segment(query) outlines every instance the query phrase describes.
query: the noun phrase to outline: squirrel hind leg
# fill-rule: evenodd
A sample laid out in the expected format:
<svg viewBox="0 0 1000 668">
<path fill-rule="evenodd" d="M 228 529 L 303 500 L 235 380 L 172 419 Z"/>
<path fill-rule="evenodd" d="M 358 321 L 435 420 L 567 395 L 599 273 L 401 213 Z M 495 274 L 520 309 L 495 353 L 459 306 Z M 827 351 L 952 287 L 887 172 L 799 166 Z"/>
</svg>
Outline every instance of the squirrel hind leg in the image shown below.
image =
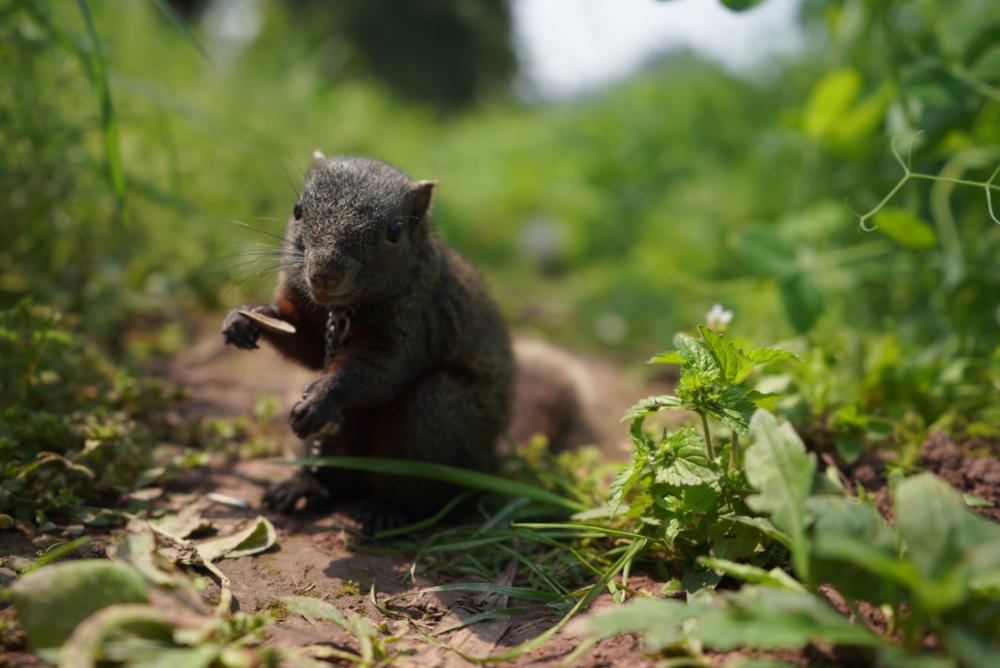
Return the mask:
<svg viewBox="0 0 1000 668">
<path fill-rule="evenodd" d="M 372 456 L 389 459 L 406 459 L 489 472 L 496 468 L 497 462 L 494 452 L 494 443 L 507 421 L 507 405 L 494 406 L 492 389 L 439 371 L 421 379 L 403 395 L 384 407 L 373 431 Z M 431 515 L 462 491 L 462 487 L 415 477 L 374 474 L 372 478 L 371 500 L 406 509 L 416 520 Z"/>
</svg>

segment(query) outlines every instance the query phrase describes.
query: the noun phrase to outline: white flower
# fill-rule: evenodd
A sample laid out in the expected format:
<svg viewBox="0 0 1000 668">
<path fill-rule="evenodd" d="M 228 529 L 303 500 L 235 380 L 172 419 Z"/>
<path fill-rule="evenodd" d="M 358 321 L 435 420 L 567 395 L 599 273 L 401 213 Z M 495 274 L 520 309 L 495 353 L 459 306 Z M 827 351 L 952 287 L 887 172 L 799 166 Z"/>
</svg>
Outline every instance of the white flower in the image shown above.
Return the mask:
<svg viewBox="0 0 1000 668">
<path fill-rule="evenodd" d="M 720 332 L 724 331 L 735 315 L 731 310 L 725 310 L 721 304 L 716 303 L 706 315 L 707 327 L 713 330 Z"/>
</svg>

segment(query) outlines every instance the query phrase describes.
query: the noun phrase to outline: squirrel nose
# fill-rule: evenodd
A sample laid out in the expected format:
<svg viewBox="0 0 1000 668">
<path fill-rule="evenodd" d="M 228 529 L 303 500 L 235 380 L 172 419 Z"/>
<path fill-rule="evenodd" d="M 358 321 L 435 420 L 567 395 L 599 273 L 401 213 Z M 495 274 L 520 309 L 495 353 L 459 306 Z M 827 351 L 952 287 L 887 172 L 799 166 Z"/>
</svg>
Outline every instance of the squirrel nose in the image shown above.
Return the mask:
<svg viewBox="0 0 1000 668">
<path fill-rule="evenodd" d="M 311 288 L 315 290 L 327 292 L 336 289 L 343 281 L 343 275 L 335 275 L 329 272 L 321 273 L 317 272 L 308 274 L 308 282 Z"/>
</svg>

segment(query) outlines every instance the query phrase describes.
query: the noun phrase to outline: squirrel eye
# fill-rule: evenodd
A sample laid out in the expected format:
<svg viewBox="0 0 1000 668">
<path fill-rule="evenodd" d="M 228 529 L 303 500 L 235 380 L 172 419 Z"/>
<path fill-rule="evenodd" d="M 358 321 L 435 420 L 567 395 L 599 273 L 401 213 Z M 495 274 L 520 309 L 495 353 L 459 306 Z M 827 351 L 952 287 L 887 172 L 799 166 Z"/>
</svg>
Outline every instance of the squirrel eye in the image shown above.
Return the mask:
<svg viewBox="0 0 1000 668">
<path fill-rule="evenodd" d="M 387 227 L 386 237 L 390 242 L 394 243 L 398 242 L 402 232 L 402 222 L 399 220 L 395 220 Z"/>
<path fill-rule="evenodd" d="M 293 209 L 293 213 L 295 220 L 301 220 L 303 211 L 302 204 L 299 200 L 295 205 Z"/>
</svg>

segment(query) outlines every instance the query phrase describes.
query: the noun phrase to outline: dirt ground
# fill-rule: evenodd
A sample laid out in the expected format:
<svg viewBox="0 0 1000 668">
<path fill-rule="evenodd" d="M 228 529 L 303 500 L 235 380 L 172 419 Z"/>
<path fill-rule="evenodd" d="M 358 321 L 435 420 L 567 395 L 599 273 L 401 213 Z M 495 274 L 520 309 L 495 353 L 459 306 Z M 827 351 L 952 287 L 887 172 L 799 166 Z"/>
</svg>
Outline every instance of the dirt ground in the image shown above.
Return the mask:
<svg viewBox="0 0 1000 668">
<path fill-rule="evenodd" d="M 431 570 L 417 576 L 417 585 L 406 577 L 413 555 L 378 556 L 352 549 L 350 506 L 330 515 L 287 517 L 265 512 L 278 530 L 277 546 L 263 555 L 225 560 L 219 566 L 230 577 L 237 606 L 246 612 L 274 611 L 281 597 L 311 593 L 333 603 L 344 612 L 356 611 L 378 623 L 394 624 L 368 601 L 373 584 L 379 598 L 470 578 Z M 169 377 L 195 391 L 185 417 L 220 417 L 250 415 L 254 402 L 263 395 L 279 396 L 283 407 L 275 423 L 281 423 L 312 373 L 286 362 L 267 347 L 250 353 L 224 348 L 218 335 L 208 337 L 172 362 Z M 260 500 L 267 486 L 293 472 L 272 460 L 252 460 L 233 465 L 192 471 L 173 482 L 161 502 L 176 508 L 194 503 L 204 506 L 204 516 L 215 521 L 222 531 L 242 519 L 260 514 Z M 665 382 L 639 382 L 614 363 L 575 355 L 571 358 L 595 439 L 609 459 L 623 459 L 626 431 L 617 418 L 638 398 L 670 391 Z M 939 433 L 928 440 L 921 453 L 922 464 L 960 489 L 998 505 L 980 512 L 1000 520 L 1000 461 L 968 454 L 983 449 L 975 442 L 960 448 Z M 476 657 L 497 655 L 545 632 L 560 618 L 536 609 L 442 634 L 440 639 Z M 514 607 L 528 602 L 498 600 L 496 596 L 475 597 L 459 593 L 429 593 L 402 600 L 400 611 L 422 620 L 422 625 L 442 630 L 489 607 Z M 338 647 L 355 649 L 352 638 L 330 623 L 309 621 L 292 613 L 267 630 L 269 640 L 285 647 L 328 642 Z M 657 659 L 643 656 L 638 639 L 628 636 L 601 641 L 571 665 L 591 667 L 653 666 Z M 576 622 L 534 652 L 504 666 L 559 666 L 581 641 L 583 626 Z M 412 635 L 392 647 L 405 653 L 397 664 L 417 666 L 456 666 L 473 665 L 460 657 Z M 851 489 L 855 479 L 876 495 L 886 512 L 889 500 L 883 474 L 885 461 L 871 454 L 842 472 Z M 856 662 L 827 648 L 810 647 L 803 651 L 767 655 L 799 665 L 851 665 Z M 38 665 L 16 636 L 0 638 L 0 666 Z M 33 553 L 31 542 L 16 532 L 0 532 L 0 555 Z M 211 491 L 244 499 L 252 505 L 248 510 L 213 504 L 204 496 Z M 657 595 L 664 583 L 646 574 L 633 574 L 629 585 Z M 713 654 L 712 665 L 721 665 L 746 653 Z M 614 604 L 605 591 L 590 608 L 592 612 Z M 298 446 L 287 428 L 284 444 L 292 451 Z M 2 622 L 13 610 L 0 610 L 0 630 L 6 628 Z M 204 592 L 207 599 L 218 594 L 217 587 Z M 0 567 L 0 579 L 14 575 Z"/>
</svg>

